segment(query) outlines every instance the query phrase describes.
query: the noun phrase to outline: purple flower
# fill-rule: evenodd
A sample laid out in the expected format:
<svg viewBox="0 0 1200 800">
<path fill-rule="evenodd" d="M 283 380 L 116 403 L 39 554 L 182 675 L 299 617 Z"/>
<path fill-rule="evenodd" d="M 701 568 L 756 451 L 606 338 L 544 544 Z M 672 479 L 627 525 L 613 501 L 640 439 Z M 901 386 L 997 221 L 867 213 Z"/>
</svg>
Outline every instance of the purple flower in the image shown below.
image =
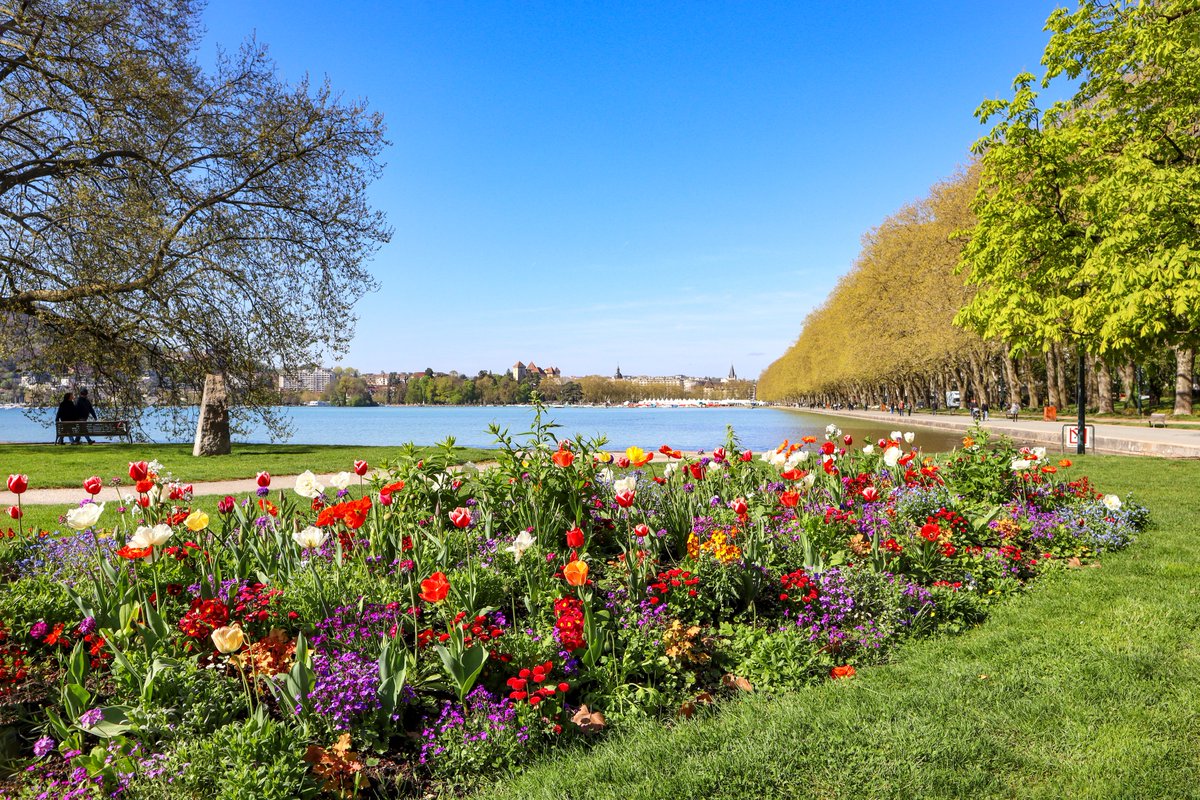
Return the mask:
<svg viewBox="0 0 1200 800">
<path fill-rule="evenodd" d="M 257 496 L 261 497 L 265 497 L 269 495 L 270 491 L 269 487 L 258 487 L 256 491 Z"/>
<path fill-rule="evenodd" d="M 97 628 L 97 623 L 94 617 L 89 616 L 84 618 L 79 625 L 79 634 L 85 636 L 94 633 Z"/>
<path fill-rule="evenodd" d="M 48 736 L 43 736 L 36 741 L 33 747 L 34 757 L 41 758 L 54 749 L 56 744 L 55 740 Z"/>
<path fill-rule="evenodd" d="M 45 637 L 48 631 L 48 627 L 47 623 L 43 621 L 39 621 L 32 626 L 29 632 L 29 636 L 33 639 L 40 640 Z"/>
<path fill-rule="evenodd" d="M 85 712 L 80 716 L 79 721 L 80 727 L 87 728 L 93 727 L 103 720 L 103 711 L 99 708 L 94 708 Z"/>
</svg>

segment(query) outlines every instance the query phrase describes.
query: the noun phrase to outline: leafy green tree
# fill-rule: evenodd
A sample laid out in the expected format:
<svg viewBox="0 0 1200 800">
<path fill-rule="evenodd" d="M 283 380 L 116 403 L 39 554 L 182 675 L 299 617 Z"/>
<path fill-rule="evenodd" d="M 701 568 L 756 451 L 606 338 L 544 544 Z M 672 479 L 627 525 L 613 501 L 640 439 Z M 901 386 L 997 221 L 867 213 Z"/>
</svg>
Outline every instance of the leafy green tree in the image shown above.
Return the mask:
<svg viewBox="0 0 1200 800">
<path fill-rule="evenodd" d="M 195 60 L 202 29 L 198 5 L 190 0 L 16 0 L 0 8 L 0 354 L 52 372 L 87 371 L 108 408 L 139 409 L 145 400 L 140 378 L 149 377 L 157 403 L 193 403 L 207 373 L 222 373 L 237 405 L 274 402 L 273 375 L 296 372 L 344 349 L 353 333 L 352 305 L 376 285 L 363 264 L 390 234 L 381 214 L 368 205 L 366 189 L 380 171 L 378 157 L 384 144 L 382 118 L 361 102 L 344 99 L 326 83 L 285 83 L 262 45 L 250 40 L 234 52 L 222 52 L 209 70 Z"/>
</svg>

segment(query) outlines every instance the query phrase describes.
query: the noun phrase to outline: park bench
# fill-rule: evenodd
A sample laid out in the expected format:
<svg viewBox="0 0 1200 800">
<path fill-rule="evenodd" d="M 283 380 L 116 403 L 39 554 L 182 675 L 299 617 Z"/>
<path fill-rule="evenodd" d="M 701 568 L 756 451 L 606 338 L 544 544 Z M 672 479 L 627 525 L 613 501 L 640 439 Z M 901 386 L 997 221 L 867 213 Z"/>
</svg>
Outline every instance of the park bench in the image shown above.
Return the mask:
<svg viewBox="0 0 1200 800">
<path fill-rule="evenodd" d="M 64 443 L 68 437 L 113 437 L 126 439 L 131 445 L 133 441 L 130 422 L 126 420 L 90 420 L 86 421 L 56 421 L 56 443 Z"/>
<path fill-rule="evenodd" d="M 1166 413 L 1152 413 L 1149 418 L 1149 423 L 1150 427 L 1166 427 L 1167 425 Z"/>
</svg>

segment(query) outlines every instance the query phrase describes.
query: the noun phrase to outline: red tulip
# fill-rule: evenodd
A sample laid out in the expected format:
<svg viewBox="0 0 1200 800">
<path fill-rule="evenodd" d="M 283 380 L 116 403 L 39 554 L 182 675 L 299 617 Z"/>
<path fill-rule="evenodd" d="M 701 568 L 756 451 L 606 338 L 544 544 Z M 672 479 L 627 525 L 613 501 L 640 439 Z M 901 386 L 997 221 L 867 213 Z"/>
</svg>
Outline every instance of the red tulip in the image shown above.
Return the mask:
<svg viewBox="0 0 1200 800">
<path fill-rule="evenodd" d="M 740 460 L 743 462 L 748 462 L 752 460 L 753 456 L 753 452 L 748 450 L 741 455 Z"/>
<path fill-rule="evenodd" d="M 21 474 L 10 474 L 7 481 L 8 490 L 14 494 L 19 495 L 25 492 L 28 487 L 28 476 Z"/>
<path fill-rule="evenodd" d="M 832 441 L 827 441 L 821 445 L 820 451 L 822 454 L 829 455 L 833 454 L 835 451 L 835 446 Z"/>
<path fill-rule="evenodd" d="M 139 482 L 146 479 L 149 471 L 149 467 L 147 461 L 129 462 L 129 469 L 128 474 L 132 481 Z"/>
<path fill-rule="evenodd" d="M 617 494 L 614 498 L 619 506 L 623 508 L 629 508 L 634 502 L 635 496 L 635 492 L 631 491 L 624 491 Z"/>
<path fill-rule="evenodd" d="M 785 507 L 792 508 L 797 506 L 799 499 L 799 493 L 795 491 L 786 491 L 780 494 L 780 502 Z"/>
<path fill-rule="evenodd" d="M 748 504 L 744 498 L 738 497 L 733 500 L 730 504 L 730 508 L 734 511 L 734 513 L 740 516 L 746 515 L 748 512 Z"/>
<path fill-rule="evenodd" d="M 866 502 L 874 502 L 878 497 L 878 490 L 873 486 L 869 486 L 862 489 L 861 495 Z"/>
<path fill-rule="evenodd" d="M 271 481 L 271 476 L 267 471 L 263 471 L 257 474 L 256 481 L 257 485 L 262 488 L 269 488 Z"/>
<path fill-rule="evenodd" d="M 361 460 L 354 461 L 353 470 L 355 474 L 361 477 L 365 475 L 368 472 L 369 468 L 368 462 Z"/>
<path fill-rule="evenodd" d="M 142 494 L 137 497 L 136 502 L 138 506 L 145 508 L 149 506 L 150 502 L 148 496 Z"/>
<path fill-rule="evenodd" d="M 578 549 L 582 547 L 584 543 L 584 535 L 582 530 L 578 527 L 574 527 L 566 532 L 566 542 L 568 547 L 572 549 Z"/>
<path fill-rule="evenodd" d="M 698 481 L 704 479 L 706 471 L 704 466 L 698 462 L 696 462 L 691 464 L 687 467 L 693 478 Z"/>
<path fill-rule="evenodd" d="M 449 513 L 449 517 L 452 523 L 458 528 L 463 528 L 468 527 L 471 523 L 471 513 L 468 508 L 458 507 Z"/>
<path fill-rule="evenodd" d="M 634 535 L 639 538 L 644 538 L 651 533 L 649 526 L 644 523 L 639 523 L 633 530 Z"/>
<path fill-rule="evenodd" d="M 103 481 L 97 476 L 93 476 L 86 479 L 83 483 L 83 487 L 88 494 L 93 495 L 100 493 L 103 487 Z"/>
<path fill-rule="evenodd" d="M 714 450 L 712 455 L 714 460 L 718 462 L 724 461 L 726 456 L 726 452 L 723 447 L 719 447 Z"/>
<path fill-rule="evenodd" d="M 228 495 L 218 502 L 217 508 L 219 513 L 226 514 L 231 513 L 235 506 L 235 500 L 233 496 Z"/>
<path fill-rule="evenodd" d="M 843 441 L 846 446 L 850 446 L 853 442 L 852 435 L 847 434 L 843 436 Z"/>
<path fill-rule="evenodd" d="M 8 508 L 7 512 L 10 517 L 15 520 L 19 520 L 23 515 L 21 508 L 17 505 L 13 505 Z"/>
<path fill-rule="evenodd" d="M 446 598 L 450 588 L 450 584 L 447 578 L 441 571 L 434 573 L 428 578 L 421 582 L 421 586 L 422 590 L 419 596 L 424 600 L 431 603 L 436 603 L 440 602 Z"/>
</svg>

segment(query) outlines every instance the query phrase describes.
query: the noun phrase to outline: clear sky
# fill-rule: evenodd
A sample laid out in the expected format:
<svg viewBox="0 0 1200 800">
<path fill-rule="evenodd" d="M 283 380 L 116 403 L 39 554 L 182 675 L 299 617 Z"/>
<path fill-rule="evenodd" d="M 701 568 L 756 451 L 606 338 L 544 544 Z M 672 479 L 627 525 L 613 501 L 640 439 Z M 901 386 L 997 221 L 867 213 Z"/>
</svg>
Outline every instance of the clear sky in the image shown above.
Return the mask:
<svg viewBox="0 0 1200 800">
<path fill-rule="evenodd" d="M 360 302 L 357 336 L 343 364 L 367 370 L 501 371 L 519 359 L 562 368 L 564 374 L 610 373 L 724 375 L 732 362 L 741 376 L 755 376 L 796 338 L 804 317 L 852 265 L 863 233 L 963 163 L 982 129 L 971 114 L 982 99 L 1007 94 L 1016 73 L 1038 67 L 1051 0 L 977 0 L 677 3 L 310 2 L 306 0 L 211 0 L 205 15 L 209 42 L 233 48 L 252 32 L 268 45 L 285 78 L 328 75 L 335 87 L 384 113 L 391 142 L 383 177 L 371 190 L 396 233 L 370 265 L 382 288 Z"/>
</svg>

